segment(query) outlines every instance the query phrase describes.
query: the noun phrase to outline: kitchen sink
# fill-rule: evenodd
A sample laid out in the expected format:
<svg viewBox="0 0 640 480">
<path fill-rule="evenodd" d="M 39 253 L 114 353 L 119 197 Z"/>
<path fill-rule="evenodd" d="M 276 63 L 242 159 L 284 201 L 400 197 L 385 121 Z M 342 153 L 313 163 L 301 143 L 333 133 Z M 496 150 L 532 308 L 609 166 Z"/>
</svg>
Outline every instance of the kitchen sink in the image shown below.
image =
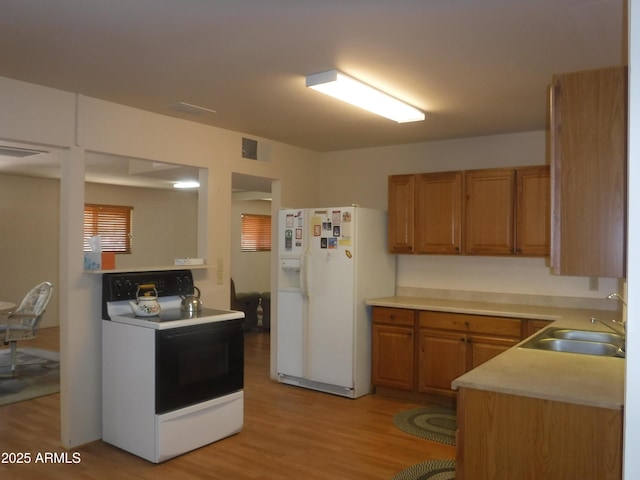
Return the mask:
<svg viewBox="0 0 640 480">
<path fill-rule="evenodd" d="M 549 335 L 553 338 L 591 342 L 598 342 L 607 343 L 623 347 L 625 343 L 625 340 L 623 336 L 618 334 L 606 332 L 581 330 L 561 329 L 550 329 Z"/>
<path fill-rule="evenodd" d="M 606 332 L 553 328 L 544 330 L 521 345 L 520 348 L 526 348 L 551 351 L 583 354 L 601 356 L 624 358 L 625 338 L 621 335 Z"/>
</svg>

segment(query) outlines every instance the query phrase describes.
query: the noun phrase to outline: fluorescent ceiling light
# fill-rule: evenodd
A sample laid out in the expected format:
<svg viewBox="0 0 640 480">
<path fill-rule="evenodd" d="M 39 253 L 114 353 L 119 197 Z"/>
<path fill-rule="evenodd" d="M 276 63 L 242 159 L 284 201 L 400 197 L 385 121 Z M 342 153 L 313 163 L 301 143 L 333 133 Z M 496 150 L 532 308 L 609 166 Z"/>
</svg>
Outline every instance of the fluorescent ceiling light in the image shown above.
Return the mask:
<svg viewBox="0 0 640 480">
<path fill-rule="evenodd" d="M 183 189 L 197 188 L 201 185 L 196 181 L 178 181 L 180 182 L 175 182 L 173 185 L 174 188 Z"/>
<path fill-rule="evenodd" d="M 169 106 L 170 109 L 178 111 L 195 115 L 199 115 L 205 113 L 217 114 L 215 110 L 181 101 Z"/>
<path fill-rule="evenodd" d="M 306 76 L 306 86 L 313 89 L 358 107 L 400 123 L 425 120 L 425 114 L 416 108 L 392 97 L 336 70 L 331 70 Z"/>
</svg>

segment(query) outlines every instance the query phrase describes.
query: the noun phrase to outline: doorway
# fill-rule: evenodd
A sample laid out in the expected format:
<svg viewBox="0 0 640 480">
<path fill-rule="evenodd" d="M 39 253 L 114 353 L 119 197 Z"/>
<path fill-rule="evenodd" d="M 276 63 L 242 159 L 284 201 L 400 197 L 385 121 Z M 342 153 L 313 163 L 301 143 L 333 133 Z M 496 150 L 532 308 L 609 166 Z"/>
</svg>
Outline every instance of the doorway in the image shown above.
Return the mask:
<svg viewBox="0 0 640 480">
<path fill-rule="evenodd" d="M 231 293 L 235 293 L 236 307 L 245 311 L 246 331 L 269 331 L 271 315 L 271 270 L 272 252 L 263 248 L 252 248 L 246 237 L 250 227 L 252 236 L 268 236 L 268 226 L 272 225 L 271 218 L 273 210 L 272 199 L 272 179 L 234 173 L 232 177 L 231 228 L 231 250 L 230 273 L 233 284 Z M 243 230 L 245 235 L 243 243 Z"/>
</svg>

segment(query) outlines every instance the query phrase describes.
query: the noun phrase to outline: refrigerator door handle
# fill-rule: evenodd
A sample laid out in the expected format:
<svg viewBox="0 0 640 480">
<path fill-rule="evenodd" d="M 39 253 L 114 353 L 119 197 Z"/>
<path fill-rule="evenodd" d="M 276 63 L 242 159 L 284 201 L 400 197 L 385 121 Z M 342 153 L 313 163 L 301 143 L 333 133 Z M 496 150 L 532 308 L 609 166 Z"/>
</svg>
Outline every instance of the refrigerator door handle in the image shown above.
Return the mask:
<svg viewBox="0 0 640 480">
<path fill-rule="evenodd" d="M 306 299 L 310 298 L 309 297 L 308 271 L 309 262 L 308 261 L 310 253 L 307 249 L 307 251 L 303 252 L 301 260 L 300 273 L 300 283 L 302 296 Z"/>
</svg>

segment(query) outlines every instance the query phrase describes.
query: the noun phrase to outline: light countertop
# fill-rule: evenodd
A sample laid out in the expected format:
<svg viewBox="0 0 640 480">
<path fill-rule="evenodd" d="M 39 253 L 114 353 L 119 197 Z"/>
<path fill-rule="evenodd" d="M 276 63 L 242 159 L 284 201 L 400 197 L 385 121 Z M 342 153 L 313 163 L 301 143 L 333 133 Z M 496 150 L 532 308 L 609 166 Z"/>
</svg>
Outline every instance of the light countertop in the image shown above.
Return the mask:
<svg viewBox="0 0 640 480">
<path fill-rule="evenodd" d="M 452 385 L 455 389 L 463 387 L 612 409 L 621 409 L 624 403 L 625 359 L 521 348 L 517 345 L 454 380 Z M 607 320 L 620 318 L 620 312 L 605 310 L 580 309 L 435 299 L 416 297 L 387 297 L 366 301 L 367 305 L 375 306 L 510 317 L 514 318 L 551 320 L 554 327 L 588 330 L 609 331 L 605 326 L 590 323 L 591 316 Z"/>
</svg>

